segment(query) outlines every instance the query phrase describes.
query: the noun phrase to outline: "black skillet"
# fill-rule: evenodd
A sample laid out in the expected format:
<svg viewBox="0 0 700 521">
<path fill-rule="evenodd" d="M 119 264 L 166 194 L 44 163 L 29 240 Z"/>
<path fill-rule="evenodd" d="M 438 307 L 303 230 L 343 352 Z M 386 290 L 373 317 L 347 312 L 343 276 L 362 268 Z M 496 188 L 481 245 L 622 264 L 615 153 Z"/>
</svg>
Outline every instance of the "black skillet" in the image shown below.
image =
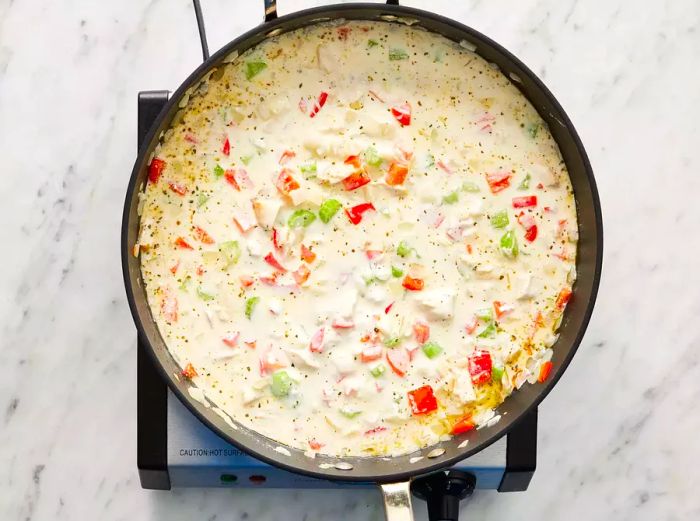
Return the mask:
<svg viewBox="0 0 700 521">
<path fill-rule="evenodd" d="M 592 312 L 600 279 L 603 244 L 601 209 L 593 174 L 583 146 L 571 122 L 553 95 L 531 71 L 506 49 L 478 32 L 451 19 L 421 10 L 400 6 L 397 0 L 390 0 L 385 4 L 354 3 L 313 8 L 277 18 L 276 0 L 264 0 L 265 14 L 264 23 L 230 42 L 209 58 L 204 46 L 205 61 L 190 75 L 170 98 L 143 143 L 133 170 L 127 192 L 123 216 L 121 249 L 124 279 L 129 303 L 136 326 L 156 366 L 171 389 L 196 417 L 221 437 L 247 453 L 267 463 L 298 473 L 327 480 L 375 482 L 382 488 L 387 509 L 387 520 L 411 520 L 409 484 L 415 478 L 447 468 L 483 449 L 501 437 L 540 403 L 557 382 L 570 362 L 580 343 Z M 139 230 L 138 195 L 146 184 L 148 161 L 163 131 L 168 128 L 186 91 L 199 82 L 208 72 L 217 67 L 235 50 L 241 53 L 272 36 L 323 21 L 340 19 L 384 21 L 390 23 L 404 23 L 409 19 L 416 26 L 442 35 L 456 42 L 465 40 L 474 46 L 477 54 L 498 66 L 526 96 L 547 124 L 563 155 L 573 186 L 577 207 L 579 235 L 577 262 L 577 277 L 554 350 L 552 375 L 545 384 L 525 385 L 498 408 L 501 420 L 494 425 L 464 434 L 419 451 L 424 458 L 414 463 L 409 463 L 409 456 L 385 458 L 336 458 L 321 456 L 311 459 L 298 450 L 289 448 L 289 456 L 274 450 L 278 444 L 242 426 L 234 430 L 216 413 L 191 397 L 188 392 L 189 382 L 179 377 L 180 368 L 170 354 L 151 315 L 141 277 L 138 258 L 131 255 Z M 466 438 L 470 442 L 462 448 L 458 447 Z"/>
</svg>

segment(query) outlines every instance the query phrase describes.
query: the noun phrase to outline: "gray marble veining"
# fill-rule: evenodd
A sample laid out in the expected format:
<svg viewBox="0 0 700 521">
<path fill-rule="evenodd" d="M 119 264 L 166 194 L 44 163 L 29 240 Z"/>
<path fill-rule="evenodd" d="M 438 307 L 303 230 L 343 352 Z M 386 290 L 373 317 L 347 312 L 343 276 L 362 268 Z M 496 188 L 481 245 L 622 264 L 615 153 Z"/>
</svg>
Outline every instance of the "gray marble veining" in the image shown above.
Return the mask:
<svg viewBox="0 0 700 521">
<path fill-rule="evenodd" d="M 381 519 L 380 495 L 373 491 L 268 491 L 184 490 L 164 493 L 140 490 L 135 465 L 135 334 L 122 287 L 119 258 L 119 229 L 124 192 L 135 155 L 136 92 L 146 89 L 175 88 L 201 59 L 190 0 L 133 0 L 118 2 L 0 0 L 0 243 L 2 247 L 0 298 L 0 519 L 169 519 L 257 519 L 262 520 Z M 644 2 L 555 0 L 493 1 L 416 0 L 405 3 L 451 16 L 488 34 L 518 55 L 545 80 L 576 124 L 594 165 L 604 210 L 606 245 L 603 279 L 597 309 L 578 355 L 557 388 L 541 407 L 539 466 L 528 492 L 520 494 L 477 493 L 463 508 L 464 519 L 700 520 L 700 416 L 694 407 L 700 400 L 700 251 L 698 214 L 700 119 L 700 3 L 694 0 Z M 262 1 L 202 0 L 212 51 L 262 20 Z M 325 2 L 305 0 L 279 0 L 282 14 Z M 416 501 L 418 519 L 426 517 L 424 505 Z"/>
</svg>

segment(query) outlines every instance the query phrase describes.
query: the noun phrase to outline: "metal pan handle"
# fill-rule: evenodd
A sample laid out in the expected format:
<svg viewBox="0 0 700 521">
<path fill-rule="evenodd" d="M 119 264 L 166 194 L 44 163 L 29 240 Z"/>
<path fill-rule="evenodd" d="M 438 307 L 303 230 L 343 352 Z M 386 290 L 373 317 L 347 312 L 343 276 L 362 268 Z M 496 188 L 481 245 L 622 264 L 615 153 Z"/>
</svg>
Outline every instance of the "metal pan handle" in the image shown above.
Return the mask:
<svg viewBox="0 0 700 521">
<path fill-rule="evenodd" d="M 277 18 L 277 0 L 264 0 L 264 21 L 267 22 L 271 21 Z M 399 0 L 386 0 L 386 5 L 399 5 Z"/>
<path fill-rule="evenodd" d="M 410 481 L 395 483 L 383 484 L 379 485 L 382 491 L 385 508 L 386 521 L 414 521 L 411 500 Z"/>
</svg>

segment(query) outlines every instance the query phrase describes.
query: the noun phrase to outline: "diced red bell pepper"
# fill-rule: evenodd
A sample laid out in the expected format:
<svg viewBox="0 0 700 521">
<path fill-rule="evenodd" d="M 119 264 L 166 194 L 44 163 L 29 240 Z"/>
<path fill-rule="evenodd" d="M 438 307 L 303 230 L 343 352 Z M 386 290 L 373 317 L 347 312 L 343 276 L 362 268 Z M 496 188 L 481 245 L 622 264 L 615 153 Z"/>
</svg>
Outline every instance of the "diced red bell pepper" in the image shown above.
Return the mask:
<svg viewBox="0 0 700 521">
<path fill-rule="evenodd" d="M 322 326 L 311 338 L 309 347 L 311 352 L 321 353 L 323 350 L 323 346 L 324 334 L 325 332 Z"/>
<path fill-rule="evenodd" d="M 509 304 L 504 303 L 500 301 L 493 301 L 493 305 L 496 317 L 496 319 L 501 319 L 505 315 L 513 310 L 513 306 Z"/>
<path fill-rule="evenodd" d="M 322 91 L 319 96 L 317 100 L 311 110 L 309 116 L 312 118 L 314 118 L 320 110 L 326 103 L 328 96 L 328 92 Z"/>
<path fill-rule="evenodd" d="M 429 340 L 430 333 L 430 329 L 429 325 L 422 322 L 416 322 L 413 326 L 413 331 L 415 340 L 420 344 L 423 344 Z"/>
<path fill-rule="evenodd" d="M 224 141 L 222 149 L 222 153 L 226 156 L 229 156 L 230 154 L 230 142 L 228 136 L 227 136 Z"/>
<path fill-rule="evenodd" d="M 278 240 L 278 234 L 277 230 L 274 226 L 272 229 L 272 239 L 273 245 L 277 251 L 282 249 L 280 244 Z"/>
<path fill-rule="evenodd" d="M 164 293 L 163 298 L 161 302 L 161 311 L 166 321 L 173 323 L 178 321 L 178 302 L 177 298 L 173 292 L 168 289 Z"/>
<path fill-rule="evenodd" d="M 345 210 L 345 212 L 351 222 L 355 225 L 359 224 L 362 220 L 364 213 L 370 210 L 374 211 L 375 209 L 372 203 L 363 203 Z"/>
<path fill-rule="evenodd" d="M 197 137 L 194 135 L 190 133 L 186 133 L 184 137 L 185 141 L 190 142 L 188 143 L 196 144 L 199 142 Z"/>
<path fill-rule="evenodd" d="M 385 311 L 384 309 L 385 314 L 388 314 L 392 308 L 394 304 L 394 302 L 391 303 L 385 307 Z"/>
<path fill-rule="evenodd" d="M 386 176 L 386 183 L 391 186 L 395 186 L 403 184 L 405 180 L 408 173 L 408 168 L 406 165 L 395 162 L 392 162 L 389 168 L 388 172 Z"/>
<path fill-rule="evenodd" d="M 245 288 L 252 286 L 254 283 L 254 278 L 250 276 L 245 275 L 241 275 L 239 278 L 241 285 Z"/>
<path fill-rule="evenodd" d="M 407 393 L 409 402 L 413 415 L 420 415 L 429 413 L 437 410 L 438 405 L 431 386 L 428 384 Z"/>
<path fill-rule="evenodd" d="M 184 369 L 183 369 L 181 373 L 184 377 L 188 379 L 192 379 L 197 376 L 198 376 L 198 374 L 196 370 L 192 364 L 188 362 Z"/>
<path fill-rule="evenodd" d="M 546 361 L 541 365 L 539 374 L 538 378 L 538 382 L 542 383 L 546 381 L 550 374 L 552 370 L 553 365 L 551 361 Z"/>
<path fill-rule="evenodd" d="M 175 242 L 175 245 L 180 248 L 183 249 L 193 250 L 193 248 L 184 238 L 180 237 L 178 237 Z"/>
<path fill-rule="evenodd" d="M 351 30 L 351 28 L 349 27 L 344 27 L 346 26 L 337 28 L 338 36 L 340 40 L 345 41 L 346 41 Z"/>
<path fill-rule="evenodd" d="M 373 260 L 379 257 L 383 254 L 383 250 L 377 250 L 367 249 L 369 250 L 365 250 L 365 254 L 368 259 L 369 260 Z"/>
<path fill-rule="evenodd" d="M 272 252 L 269 252 L 264 258 L 265 261 L 279 272 L 283 273 L 287 271 L 279 262 L 274 256 Z"/>
<path fill-rule="evenodd" d="M 183 196 L 187 193 L 188 189 L 187 188 L 184 184 L 173 182 L 172 181 L 168 183 L 170 190 L 177 194 L 181 196 Z"/>
<path fill-rule="evenodd" d="M 176 274 L 180 265 L 180 260 L 179 260 L 170 268 L 170 272 L 174 275 Z"/>
<path fill-rule="evenodd" d="M 533 242 L 537 237 L 538 233 L 538 229 L 537 225 L 533 225 L 526 229 L 524 237 L 528 242 Z"/>
<path fill-rule="evenodd" d="M 153 158 L 148 168 L 148 176 L 149 182 L 154 184 L 157 183 L 166 165 L 165 161 L 157 158 Z"/>
<path fill-rule="evenodd" d="M 533 207 L 537 205 L 537 195 L 532 195 L 530 196 L 514 197 L 512 200 L 512 204 L 514 208 L 520 208 Z"/>
<path fill-rule="evenodd" d="M 325 445 L 320 443 L 314 439 L 310 439 L 308 442 L 309 446 L 312 450 L 319 450 Z"/>
<path fill-rule="evenodd" d="M 303 244 L 301 244 L 301 258 L 304 262 L 311 263 L 316 259 L 316 255 L 311 249 L 307 247 Z"/>
<path fill-rule="evenodd" d="M 301 264 L 297 270 L 292 273 L 295 281 L 298 285 L 302 285 L 303 283 L 307 281 L 310 275 L 310 270 L 305 264 Z"/>
<path fill-rule="evenodd" d="M 370 436 L 387 430 L 387 427 L 381 426 L 368 430 L 364 432 L 365 437 L 366 436 Z"/>
<path fill-rule="evenodd" d="M 350 155 L 344 160 L 344 164 L 348 164 L 352 165 L 356 168 L 361 168 L 361 163 L 360 159 L 358 155 Z"/>
<path fill-rule="evenodd" d="M 351 320 L 345 319 L 335 319 L 331 324 L 334 329 L 350 329 L 355 327 L 355 323 Z"/>
<path fill-rule="evenodd" d="M 476 329 L 478 325 L 478 319 L 476 315 L 472 315 L 465 325 L 465 331 L 469 334 L 471 335 Z"/>
<path fill-rule="evenodd" d="M 518 223 L 525 229 L 525 239 L 530 242 L 532 242 L 536 239 L 538 232 L 538 228 L 536 224 L 535 218 L 530 214 L 522 211 L 518 214 L 517 219 Z"/>
<path fill-rule="evenodd" d="M 366 363 L 377 360 L 381 358 L 383 353 L 383 349 L 381 345 L 371 345 L 364 348 L 361 353 L 361 362 Z"/>
<path fill-rule="evenodd" d="M 510 185 L 510 180 L 512 176 L 512 172 L 505 172 L 501 172 L 489 173 L 486 174 L 486 179 L 492 193 L 495 194 L 509 187 Z"/>
<path fill-rule="evenodd" d="M 202 276 L 205 272 L 203 265 L 198 265 L 196 269 L 196 273 L 198 276 Z"/>
<path fill-rule="evenodd" d="M 282 165 L 288 162 L 288 161 L 296 156 L 295 152 L 289 150 L 285 150 L 282 154 L 279 160 L 279 164 Z"/>
<path fill-rule="evenodd" d="M 408 352 L 405 348 L 400 347 L 388 350 L 386 355 L 387 361 L 394 373 L 401 377 L 404 377 L 410 365 L 410 357 Z"/>
<path fill-rule="evenodd" d="M 269 350 L 260 354 L 259 361 L 259 370 L 261 375 L 269 374 L 277 370 L 288 366 L 288 361 L 282 352 L 277 352 Z"/>
<path fill-rule="evenodd" d="M 396 106 L 391 107 L 391 113 L 400 124 L 402 126 L 406 126 L 410 125 L 411 121 L 411 105 L 407 102 L 406 103 Z"/>
<path fill-rule="evenodd" d="M 450 431 L 452 435 L 456 435 L 473 430 L 475 426 L 471 415 L 466 415 L 454 423 Z"/>
<path fill-rule="evenodd" d="M 230 169 L 225 171 L 225 175 L 224 175 L 226 182 L 228 182 L 235 190 L 240 191 L 240 187 L 235 177 L 235 173 L 234 170 Z"/>
<path fill-rule="evenodd" d="M 342 180 L 342 183 L 346 191 L 351 191 L 361 187 L 369 183 L 372 179 L 362 170 L 357 170 Z"/>
<path fill-rule="evenodd" d="M 409 275 L 406 275 L 401 285 L 408 290 L 415 291 L 421 291 L 424 287 L 424 280 L 419 278 L 414 278 Z"/>
<path fill-rule="evenodd" d="M 492 359 L 490 354 L 488 351 L 480 350 L 476 350 L 468 357 L 468 366 L 471 379 L 473 384 L 478 385 L 486 383 L 491 380 L 492 364 Z"/>
<path fill-rule="evenodd" d="M 280 173 L 277 179 L 276 186 L 280 193 L 286 196 L 292 191 L 298 189 L 300 186 L 298 182 L 293 178 L 291 170 L 284 168 Z"/>
<path fill-rule="evenodd" d="M 202 228 L 196 225 L 194 229 L 195 236 L 198 240 L 204 244 L 214 244 L 214 239 Z"/>
<path fill-rule="evenodd" d="M 569 301 L 572 295 L 572 292 L 570 288 L 564 287 L 560 292 L 556 300 L 556 307 L 560 310 L 564 309 L 564 308 Z"/>
<path fill-rule="evenodd" d="M 259 278 L 260 282 L 270 286 L 275 286 L 277 283 L 277 279 L 279 274 L 276 272 L 271 273 L 273 274 L 267 275 L 260 275 Z"/>
<path fill-rule="evenodd" d="M 437 166 L 441 169 L 448 174 L 452 174 L 453 172 L 452 168 L 451 168 L 441 160 L 440 159 L 437 163 Z"/>
<path fill-rule="evenodd" d="M 237 347 L 240 334 L 239 332 L 234 332 L 222 337 L 222 342 L 229 347 L 233 348 Z"/>
</svg>

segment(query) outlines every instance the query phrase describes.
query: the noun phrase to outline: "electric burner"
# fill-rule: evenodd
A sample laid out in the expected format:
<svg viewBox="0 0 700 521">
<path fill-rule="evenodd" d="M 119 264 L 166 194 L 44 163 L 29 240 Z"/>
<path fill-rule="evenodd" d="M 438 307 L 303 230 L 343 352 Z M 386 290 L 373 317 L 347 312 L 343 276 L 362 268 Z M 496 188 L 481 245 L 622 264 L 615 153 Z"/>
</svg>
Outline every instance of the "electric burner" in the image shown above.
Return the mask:
<svg viewBox="0 0 700 521">
<path fill-rule="evenodd" d="M 166 490 L 175 487 L 228 487 L 313 488 L 363 487 L 377 486 L 369 483 L 333 482 L 295 474 L 258 461 L 222 439 L 203 424 L 182 404 L 161 379 L 139 337 L 137 344 L 137 420 L 137 462 L 142 488 Z M 431 487 L 445 487 L 445 480 L 454 479 L 470 489 L 494 489 L 500 492 L 525 491 L 536 467 L 537 414 L 536 409 L 522 420 L 505 436 L 490 446 L 442 473 L 426 478 L 414 480 L 412 487 L 413 493 L 422 498 L 430 495 Z M 138 94 L 138 143 L 140 147 L 147 133 L 168 99 L 169 91 L 146 91 Z M 439 485 L 435 485 L 435 476 L 442 480 Z"/>
</svg>

